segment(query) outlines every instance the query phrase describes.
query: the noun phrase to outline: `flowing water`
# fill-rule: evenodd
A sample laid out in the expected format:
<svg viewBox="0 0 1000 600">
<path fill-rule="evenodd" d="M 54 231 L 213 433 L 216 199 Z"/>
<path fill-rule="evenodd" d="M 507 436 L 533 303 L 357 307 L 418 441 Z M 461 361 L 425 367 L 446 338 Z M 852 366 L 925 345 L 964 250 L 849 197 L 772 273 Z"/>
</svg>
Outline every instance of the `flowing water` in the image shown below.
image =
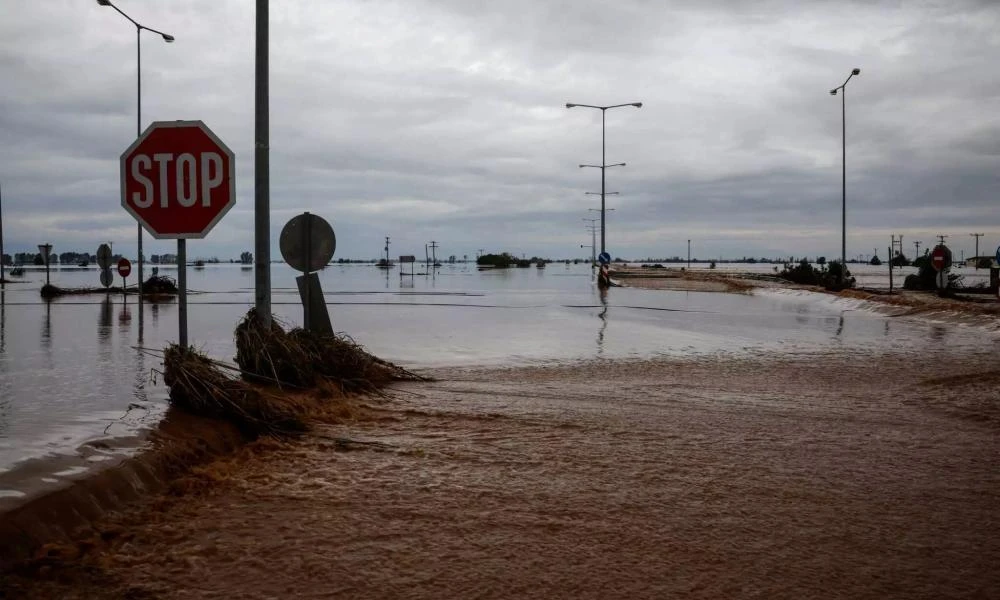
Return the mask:
<svg viewBox="0 0 1000 600">
<path fill-rule="evenodd" d="M 602 295 L 595 289 L 588 266 L 556 264 L 543 268 L 478 271 L 474 265 L 445 265 L 434 274 L 400 278 L 398 270 L 381 271 L 369 265 L 332 265 L 320 273 L 335 330 L 344 331 L 375 354 L 410 368 L 481 365 L 522 366 L 596 359 L 672 357 L 721 354 L 796 353 L 832 348 L 875 356 L 884 352 L 906 353 L 917 360 L 923 351 L 935 348 L 978 348 L 994 344 L 994 336 L 983 331 L 958 329 L 881 315 L 852 303 L 816 294 L 759 291 L 752 295 L 659 291 L 619 288 Z M 30 484 L 55 483 L 137 447 L 136 433 L 156 424 L 167 406 L 158 358 L 135 349 L 141 347 L 158 350 L 177 338 L 177 302 L 147 303 L 141 322 L 135 297 L 118 294 L 70 296 L 44 303 L 37 292 L 44 281 L 44 270 L 29 270 L 21 282 L 9 284 L 0 292 L 0 502 L 22 498 Z M 234 353 L 232 329 L 253 302 L 253 270 L 228 263 L 189 269 L 189 340 L 215 358 L 230 361 Z M 276 264 L 272 266 L 274 312 L 291 324 L 302 320 L 292 269 Z M 52 284 L 66 288 L 98 285 L 97 269 L 52 269 Z M 173 277 L 176 271 L 161 266 L 161 273 Z M 886 271 L 870 269 L 870 279 Z M 763 273 L 773 267 L 757 265 Z"/>
</svg>

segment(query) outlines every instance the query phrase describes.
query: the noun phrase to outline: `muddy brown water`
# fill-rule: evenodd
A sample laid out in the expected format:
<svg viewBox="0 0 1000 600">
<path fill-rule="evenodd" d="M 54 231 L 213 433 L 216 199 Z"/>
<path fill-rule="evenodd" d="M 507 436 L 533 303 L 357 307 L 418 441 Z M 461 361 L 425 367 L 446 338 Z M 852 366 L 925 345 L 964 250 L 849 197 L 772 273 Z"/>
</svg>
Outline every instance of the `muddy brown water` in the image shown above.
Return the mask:
<svg viewBox="0 0 1000 600">
<path fill-rule="evenodd" d="M 564 367 L 442 371 L 438 383 L 403 385 L 389 402 L 371 402 L 362 419 L 320 427 L 309 438 L 293 443 L 263 443 L 198 471 L 206 486 L 194 485 L 185 493 L 152 497 L 100 525 L 106 539 L 80 558 L 12 575 L 0 589 L 17 598 L 1000 598 L 1000 401 L 988 354 L 939 355 L 916 371 L 905 357 L 866 357 L 831 352 L 819 355 L 588 363 Z"/>
</svg>

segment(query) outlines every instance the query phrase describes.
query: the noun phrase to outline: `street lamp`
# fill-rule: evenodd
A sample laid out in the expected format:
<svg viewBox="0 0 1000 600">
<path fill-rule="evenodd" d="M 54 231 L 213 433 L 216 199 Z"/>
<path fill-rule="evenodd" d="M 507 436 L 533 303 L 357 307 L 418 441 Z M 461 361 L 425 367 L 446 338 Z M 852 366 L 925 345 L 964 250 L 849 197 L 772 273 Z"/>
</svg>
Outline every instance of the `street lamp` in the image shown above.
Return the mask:
<svg viewBox="0 0 1000 600">
<path fill-rule="evenodd" d="M 629 106 L 637 108 L 641 108 L 643 103 L 639 102 L 622 104 L 606 106 L 600 106 L 584 104 L 568 103 L 565 105 L 567 109 L 578 107 L 591 108 L 600 110 L 602 117 L 602 162 L 600 166 L 602 175 L 601 186 L 601 205 L 602 209 L 601 220 L 601 252 L 604 253 L 606 248 L 605 243 L 605 217 L 604 213 L 605 197 L 605 169 L 609 166 L 625 166 L 625 162 L 614 165 L 606 165 L 605 138 L 605 117 L 607 109 Z M 595 165 L 579 165 L 582 167 L 586 166 L 593 167 L 598 167 Z"/>
<path fill-rule="evenodd" d="M 137 139 L 141 134 L 141 33 L 144 29 L 157 34 L 167 43 L 175 42 L 175 38 L 171 35 L 143 25 L 131 18 L 109 0 L 97 0 L 98 5 L 111 7 L 136 27 L 137 51 L 137 133 Z M 143 249 L 142 245 L 143 239 L 142 225 L 137 223 L 138 256 L 137 265 L 140 319 L 141 321 L 143 274 Z"/>
<path fill-rule="evenodd" d="M 836 96 L 839 89 L 842 100 L 842 246 L 841 261 L 843 266 L 846 266 L 846 86 L 852 77 L 860 74 L 860 68 L 853 68 L 850 74 L 842 85 L 830 90 L 830 94 Z"/>
</svg>

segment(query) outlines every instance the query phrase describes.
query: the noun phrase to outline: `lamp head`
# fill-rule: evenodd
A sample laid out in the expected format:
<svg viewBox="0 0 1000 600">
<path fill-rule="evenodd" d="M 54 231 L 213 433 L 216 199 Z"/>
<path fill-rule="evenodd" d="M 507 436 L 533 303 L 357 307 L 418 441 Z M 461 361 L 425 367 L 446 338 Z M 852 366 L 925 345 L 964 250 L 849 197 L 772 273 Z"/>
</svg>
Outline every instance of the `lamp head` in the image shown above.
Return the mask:
<svg viewBox="0 0 1000 600">
<path fill-rule="evenodd" d="M 831 95 L 836 96 L 837 94 L 837 89 L 831 89 L 830 92 Z"/>
<path fill-rule="evenodd" d="M 101 6 L 111 6 L 111 4 L 110 0 L 97 0 L 97 3 Z"/>
<path fill-rule="evenodd" d="M 565 105 L 567 109 L 577 106 L 576 104 L 572 103 L 566 103 L 566 105 Z"/>
<path fill-rule="evenodd" d="M 632 103 L 631 105 L 637 108 L 641 108 L 643 106 L 642 102 L 635 102 L 637 103 Z"/>
<path fill-rule="evenodd" d="M 162 36 L 165 42 L 170 43 L 174 42 L 175 40 L 174 36 L 167 34 L 162 34 Z"/>
<path fill-rule="evenodd" d="M 859 68 L 854 68 L 852 71 L 852 75 L 860 75 L 860 71 L 861 72 Z"/>
</svg>

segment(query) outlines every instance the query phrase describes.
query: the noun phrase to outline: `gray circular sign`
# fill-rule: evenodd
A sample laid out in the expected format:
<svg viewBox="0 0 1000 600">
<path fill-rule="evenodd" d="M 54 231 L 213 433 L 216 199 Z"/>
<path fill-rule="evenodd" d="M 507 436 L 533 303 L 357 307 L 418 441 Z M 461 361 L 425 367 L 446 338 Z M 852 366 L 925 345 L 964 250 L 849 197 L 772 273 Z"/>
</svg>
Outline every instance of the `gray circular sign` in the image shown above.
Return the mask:
<svg viewBox="0 0 1000 600">
<path fill-rule="evenodd" d="M 329 262 L 335 252 L 336 242 L 334 231 L 328 222 L 319 216 L 307 212 L 294 217 L 286 223 L 281 232 L 279 239 L 279 248 L 282 256 L 289 266 L 299 271 L 306 273 L 324 268 Z"/>
<path fill-rule="evenodd" d="M 98 248 L 96 253 L 97 263 L 101 269 L 105 269 L 109 268 L 111 264 L 112 252 L 110 246 L 107 244 L 101 244 Z"/>
<path fill-rule="evenodd" d="M 113 282 L 113 274 L 109 268 L 102 268 L 100 275 L 100 280 L 101 284 L 105 287 L 110 287 Z"/>
</svg>

